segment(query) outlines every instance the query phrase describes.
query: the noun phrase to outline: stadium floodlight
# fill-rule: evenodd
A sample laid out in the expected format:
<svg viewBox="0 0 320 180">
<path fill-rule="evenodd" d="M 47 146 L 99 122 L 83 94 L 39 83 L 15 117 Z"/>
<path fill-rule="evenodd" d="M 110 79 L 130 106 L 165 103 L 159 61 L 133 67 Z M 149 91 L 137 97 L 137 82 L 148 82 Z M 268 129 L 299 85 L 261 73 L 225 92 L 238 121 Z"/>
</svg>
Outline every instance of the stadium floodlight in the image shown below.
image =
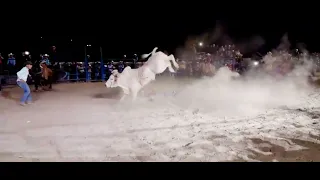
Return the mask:
<svg viewBox="0 0 320 180">
<path fill-rule="evenodd" d="M 26 51 L 21 54 L 24 56 L 29 56 L 30 54 L 30 52 L 28 51 Z"/>
</svg>

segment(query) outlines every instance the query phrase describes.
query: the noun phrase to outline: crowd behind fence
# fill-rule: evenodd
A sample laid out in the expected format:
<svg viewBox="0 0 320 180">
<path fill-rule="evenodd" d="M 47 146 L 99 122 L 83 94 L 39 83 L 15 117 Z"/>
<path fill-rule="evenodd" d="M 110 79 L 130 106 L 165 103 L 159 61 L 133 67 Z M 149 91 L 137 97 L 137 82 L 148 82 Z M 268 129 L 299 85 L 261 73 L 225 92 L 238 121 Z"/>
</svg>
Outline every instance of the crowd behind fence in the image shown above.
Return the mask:
<svg viewBox="0 0 320 180">
<path fill-rule="evenodd" d="M 216 70 L 223 66 L 227 66 L 230 70 L 235 71 L 241 74 L 247 71 L 252 65 L 252 60 L 243 58 L 241 53 L 236 49 L 234 45 L 229 45 L 221 46 L 213 45 L 205 49 L 205 52 L 194 52 L 193 55 L 184 56 L 180 56 L 177 60 L 180 67 L 175 76 L 190 76 L 195 77 L 208 76 L 212 76 L 215 74 Z M 142 66 L 145 62 L 135 59 L 112 61 L 111 60 L 96 62 L 91 62 L 87 58 L 85 62 L 52 62 L 49 67 L 54 71 L 54 75 L 53 80 L 56 82 L 85 82 L 104 81 L 108 79 L 112 71 L 116 69 L 121 73 L 125 67 L 130 66 L 134 69 Z M 17 66 L 16 63 L 8 63 L 13 61 L 13 59 L 8 58 L 7 62 L 0 56 L 0 77 L 2 85 L 16 84 L 16 73 L 21 67 Z M 277 60 L 272 63 L 274 70 L 279 68 L 281 72 L 290 70 L 290 60 L 304 56 L 303 54 L 293 55 L 286 52 L 280 52 L 275 55 L 269 53 L 259 62 L 264 64 L 265 59 L 272 59 L 273 55 Z M 320 58 L 319 54 L 315 53 L 310 55 L 317 66 L 316 66 L 316 71 L 320 71 Z M 267 65 L 263 66 L 268 69 Z"/>
</svg>

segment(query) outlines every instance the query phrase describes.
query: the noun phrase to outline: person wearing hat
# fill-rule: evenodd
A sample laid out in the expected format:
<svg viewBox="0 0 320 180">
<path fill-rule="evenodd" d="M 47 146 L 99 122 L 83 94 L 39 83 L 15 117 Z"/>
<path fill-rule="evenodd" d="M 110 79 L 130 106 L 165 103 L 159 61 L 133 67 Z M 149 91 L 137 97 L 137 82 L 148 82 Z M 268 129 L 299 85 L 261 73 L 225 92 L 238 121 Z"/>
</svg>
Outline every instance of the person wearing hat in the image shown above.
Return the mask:
<svg viewBox="0 0 320 180">
<path fill-rule="evenodd" d="M 13 55 L 13 53 L 9 53 L 11 54 L 8 54 L 8 59 L 7 64 L 13 66 L 17 65 L 16 64 L 16 60 Z"/>
<path fill-rule="evenodd" d="M 44 60 L 47 66 L 51 66 L 50 59 L 49 61 L 49 56 L 50 55 L 47 54 L 43 55 L 43 62 Z"/>
<path fill-rule="evenodd" d="M 16 67 L 16 60 L 13 54 L 14 53 L 10 53 L 9 55 L 8 53 L 7 67 L 10 75 L 12 75 L 12 73 L 16 72 L 15 65 Z"/>
<path fill-rule="evenodd" d="M 125 68 L 125 66 L 123 61 L 120 61 L 118 65 L 118 69 L 119 73 L 122 73 Z"/>
<path fill-rule="evenodd" d="M 42 72 L 41 65 L 41 60 L 36 60 L 33 65 L 32 72 L 32 79 L 34 80 L 34 84 L 35 90 L 33 91 L 38 92 L 39 90 L 39 86 L 42 86 L 41 81 Z"/>
<path fill-rule="evenodd" d="M 24 106 L 24 105 L 32 103 L 32 101 L 31 92 L 28 83 L 27 85 L 27 80 L 30 75 L 29 76 L 29 71 L 32 67 L 32 63 L 29 61 L 28 60 L 25 64 L 25 68 L 24 66 L 18 73 L 17 71 L 17 82 L 18 86 L 24 90 L 24 93 L 20 101 L 20 104 Z"/>
</svg>

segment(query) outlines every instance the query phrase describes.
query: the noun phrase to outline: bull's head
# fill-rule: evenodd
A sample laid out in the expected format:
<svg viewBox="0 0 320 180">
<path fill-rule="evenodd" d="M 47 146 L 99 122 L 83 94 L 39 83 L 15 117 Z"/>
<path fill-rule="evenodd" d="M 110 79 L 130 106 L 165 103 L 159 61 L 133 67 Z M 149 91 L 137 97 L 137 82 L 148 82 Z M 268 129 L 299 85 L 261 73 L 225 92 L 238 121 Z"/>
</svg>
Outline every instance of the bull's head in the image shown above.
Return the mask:
<svg viewBox="0 0 320 180">
<path fill-rule="evenodd" d="M 114 70 L 105 84 L 107 88 L 112 88 L 117 87 L 117 79 L 119 74 L 117 70 Z"/>
</svg>

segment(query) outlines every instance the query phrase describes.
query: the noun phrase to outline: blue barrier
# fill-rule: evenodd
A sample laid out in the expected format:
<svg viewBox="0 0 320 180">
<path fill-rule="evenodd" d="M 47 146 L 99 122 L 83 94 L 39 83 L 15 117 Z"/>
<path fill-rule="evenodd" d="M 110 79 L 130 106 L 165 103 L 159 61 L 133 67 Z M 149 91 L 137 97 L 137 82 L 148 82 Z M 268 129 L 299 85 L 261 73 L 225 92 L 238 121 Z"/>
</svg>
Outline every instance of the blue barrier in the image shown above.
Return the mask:
<svg viewBox="0 0 320 180">
<path fill-rule="evenodd" d="M 63 72 L 65 73 L 62 77 L 58 79 L 59 82 L 76 81 L 83 81 L 87 82 L 96 81 L 104 81 L 105 79 L 100 79 L 101 76 L 99 72 L 95 73 L 92 77 L 92 72 L 88 71 L 82 74 L 80 74 L 79 71 L 77 71 L 73 74 L 72 74 L 68 72 Z M 105 75 L 107 74 L 103 73 L 102 77 L 104 78 L 107 76 Z M 81 76 L 82 75 L 82 78 Z"/>
<path fill-rule="evenodd" d="M 0 79 L 2 86 L 9 85 L 15 85 L 17 80 L 17 76 L 2 75 L 4 76 L 0 76 Z"/>
</svg>

